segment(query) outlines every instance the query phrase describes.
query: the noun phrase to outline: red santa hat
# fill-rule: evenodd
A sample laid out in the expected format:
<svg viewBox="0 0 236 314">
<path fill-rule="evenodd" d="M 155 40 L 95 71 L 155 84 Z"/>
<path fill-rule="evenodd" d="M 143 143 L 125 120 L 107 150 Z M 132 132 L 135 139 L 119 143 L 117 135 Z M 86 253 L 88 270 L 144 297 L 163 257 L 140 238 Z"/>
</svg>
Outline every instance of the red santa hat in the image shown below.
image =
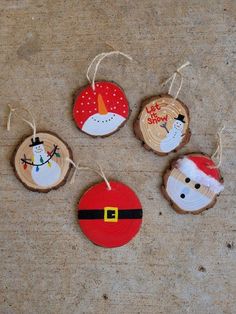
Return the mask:
<svg viewBox="0 0 236 314">
<path fill-rule="evenodd" d="M 220 182 L 221 178 L 219 169 L 215 167 L 215 163 L 210 157 L 198 154 L 194 155 L 189 155 L 182 158 L 177 161 L 177 168 L 184 174 L 192 180 L 207 187 L 212 191 L 217 194 L 221 192 L 224 188 L 222 183 Z"/>
</svg>

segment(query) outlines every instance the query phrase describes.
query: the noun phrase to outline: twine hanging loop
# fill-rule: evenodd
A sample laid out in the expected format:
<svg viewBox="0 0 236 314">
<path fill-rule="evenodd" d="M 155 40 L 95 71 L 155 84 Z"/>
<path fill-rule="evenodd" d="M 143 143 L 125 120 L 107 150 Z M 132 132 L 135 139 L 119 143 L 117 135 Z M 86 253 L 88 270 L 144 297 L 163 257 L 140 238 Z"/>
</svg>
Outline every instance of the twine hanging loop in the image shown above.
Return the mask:
<svg viewBox="0 0 236 314">
<path fill-rule="evenodd" d="M 225 125 L 223 125 L 219 130 L 217 133 L 217 147 L 214 153 L 212 154 L 211 159 L 214 159 L 212 160 L 216 161 L 216 165 L 213 167 L 210 168 L 219 168 L 221 166 L 222 162 L 223 145 L 222 140 L 222 133 L 225 128 Z"/>
<path fill-rule="evenodd" d="M 12 105 L 8 104 L 9 110 L 8 118 L 7 123 L 7 131 L 10 131 L 11 127 L 12 119 L 13 114 L 15 114 L 18 118 L 26 123 L 32 128 L 33 132 L 33 139 L 35 142 L 36 132 L 36 125 L 35 120 L 30 110 L 25 107 L 20 108 L 27 112 L 30 116 L 32 121 L 30 121 L 17 114 L 17 109 L 10 106 Z"/>
<path fill-rule="evenodd" d="M 99 170 L 86 166 L 79 166 L 79 162 L 78 164 L 75 164 L 70 158 L 66 158 L 67 161 L 72 164 L 75 169 L 73 175 L 71 179 L 70 184 L 74 184 L 76 175 L 79 169 L 80 170 L 88 170 L 92 171 L 96 173 L 101 177 L 102 177 L 105 182 L 107 186 L 108 190 L 111 190 L 111 186 L 107 178 L 106 177 L 104 172 L 102 168 L 98 163 Z"/>
<path fill-rule="evenodd" d="M 183 82 L 183 76 L 181 72 L 181 70 L 190 65 L 191 63 L 188 61 L 182 65 L 161 85 L 164 86 L 169 82 L 171 81 L 168 92 L 169 95 L 171 95 L 171 92 L 175 81 L 178 75 L 180 78 L 180 83 L 177 91 L 174 97 L 173 96 L 174 100 L 176 100 L 182 88 Z"/>
<path fill-rule="evenodd" d="M 86 75 L 87 79 L 91 85 L 93 90 L 95 90 L 95 80 L 98 69 L 99 66 L 103 59 L 109 56 L 116 55 L 121 55 L 126 58 L 132 61 L 133 60 L 132 57 L 122 52 L 118 51 L 110 51 L 112 52 L 103 53 L 96 55 L 90 64 L 87 70 L 87 71 Z M 94 68 L 94 73 L 93 71 L 92 80 L 90 77 L 91 68 L 95 65 L 93 64 L 96 64 Z"/>
</svg>

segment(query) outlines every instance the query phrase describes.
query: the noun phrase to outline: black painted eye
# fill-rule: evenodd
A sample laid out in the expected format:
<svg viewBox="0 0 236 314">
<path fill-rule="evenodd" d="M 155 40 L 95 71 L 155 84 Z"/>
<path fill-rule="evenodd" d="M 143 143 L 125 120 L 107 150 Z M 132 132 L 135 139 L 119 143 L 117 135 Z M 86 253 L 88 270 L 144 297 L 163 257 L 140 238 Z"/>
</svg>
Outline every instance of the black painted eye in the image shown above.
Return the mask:
<svg viewBox="0 0 236 314">
<path fill-rule="evenodd" d="M 187 177 L 185 180 L 186 183 L 189 183 L 191 181 L 190 178 Z"/>
<path fill-rule="evenodd" d="M 198 189 L 200 188 L 200 184 L 196 183 L 198 184 L 195 184 L 195 188 Z"/>
<path fill-rule="evenodd" d="M 181 194 L 180 196 L 183 200 L 185 198 L 185 194 Z"/>
</svg>

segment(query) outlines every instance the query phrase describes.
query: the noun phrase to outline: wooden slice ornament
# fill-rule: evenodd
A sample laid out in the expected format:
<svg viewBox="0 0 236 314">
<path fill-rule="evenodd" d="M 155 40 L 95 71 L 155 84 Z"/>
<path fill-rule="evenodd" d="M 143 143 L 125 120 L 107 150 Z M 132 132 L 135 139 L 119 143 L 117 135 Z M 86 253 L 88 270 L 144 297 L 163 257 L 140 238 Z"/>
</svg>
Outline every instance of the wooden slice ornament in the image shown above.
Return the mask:
<svg viewBox="0 0 236 314">
<path fill-rule="evenodd" d="M 188 143 L 191 135 L 190 128 L 189 129 L 190 120 L 189 111 L 186 105 L 177 98 L 183 83 L 183 78 L 179 71 L 190 63 L 186 63 L 178 69 L 168 81 L 172 78 L 172 82 L 168 94 L 161 95 L 152 97 L 144 101 L 142 105 L 142 108 L 138 117 L 134 123 L 134 132 L 137 138 L 138 138 L 143 142 L 146 149 L 151 150 L 161 156 L 166 155 L 172 151 L 176 151 Z M 181 75 L 181 82 L 179 88 L 174 98 L 171 95 L 171 90 L 177 73 Z"/>
<path fill-rule="evenodd" d="M 79 89 L 75 96 L 73 111 L 73 116 L 77 126 L 83 132 L 94 137 L 103 137 L 111 135 L 121 128 L 126 122 L 129 116 L 130 111 L 128 101 L 122 88 L 113 82 L 107 81 L 99 81 L 95 82 L 96 72 L 101 61 L 108 56 L 118 54 L 132 60 L 132 58 L 125 54 L 118 51 L 113 51 L 108 53 L 103 53 L 95 57 L 88 69 L 87 73 L 87 77 L 90 84 L 84 87 Z M 92 80 L 90 79 L 89 75 L 91 67 L 96 63 Z"/>
<path fill-rule="evenodd" d="M 193 214 L 198 214 L 214 206 L 220 193 L 224 189 L 223 180 L 219 168 L 219 162 L 217 166 L 212 157 L 202 153 L 192 153 L 180 157 L 172 162 L 170 166 L 165 172 L 163 179 L 162 191 L 165 197 L 170 203 L 176 212 L 182 214 L 190 213 Z"/>
<path fill-rule="evenodd" d="M 83 195 L 78 204 L 78 218 L 79 224 L 84 234 L 95 244 L 104 247 L 110 248 L 122 246 L 129 242 L 138 232 L 141 226 L 142 220 L 142 209 L 140 201 L 134 192 L 126 185 L 120 182 L 110 181 L 111 190 L 108 190 L 104 181 L 89 188 Z"/>
<path fill-rule="evenodd" d="M 67 158 L 72 158 L 72 153 L 67 143 L 64 142 L 59 136 L 54 133 L 45 131 L 36 131 L 34 119 L 32 123 L 24 119 L 23 120 L 33 127 L 33 134 L 24 138 L 17 146 L 12 157 L 11 162 L 14 168 L 17 178 L 22 182 L 24 186 L 30 190 L 40 192 L 48 192 L 53 189 L 56 189 L 65 184 L 68 176 L 71 165 L 66 162 Z M 9 127 L 10 129 L 10 122 Z"/>
<path fill-rule="evenodd" d="M 116 181 L 108 181 L 102 169 L 98 171 L 88 167 L 82 167 L 76 166 L 72 161 L 72 163 L 78 170 L 82 169 L 93 170 L 105 180 L 90 187 L 82 196 L 77 204 L 78 214 L 78 222 L 83 232 L 90 241 L 99 246 L 107 248 L 112 248 L 122 246 L 128 243 L 138 232 L 142 223 L 142 206 L 138 197 L 132 189 L 123 183 Z"/>
</svg>

